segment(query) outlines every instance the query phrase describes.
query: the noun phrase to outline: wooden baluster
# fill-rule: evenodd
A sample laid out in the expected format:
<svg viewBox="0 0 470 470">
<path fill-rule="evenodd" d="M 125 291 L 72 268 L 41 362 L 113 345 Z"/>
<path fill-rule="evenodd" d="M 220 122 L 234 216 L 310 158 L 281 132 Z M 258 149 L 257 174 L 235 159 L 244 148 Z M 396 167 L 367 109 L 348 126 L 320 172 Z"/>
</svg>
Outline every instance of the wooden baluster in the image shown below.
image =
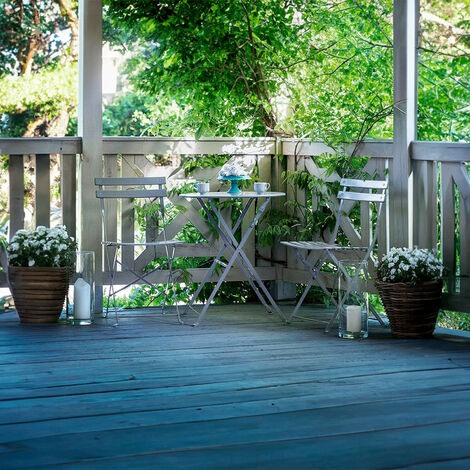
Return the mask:
<svg viewBox="0 0 470 470">
<path fill-rule="evenodd" d="M 76 154 L 69 154 L 60 156 L 60 163 L 61 179 L 60 183 L 61 187 L 62 222 L 67 228 L 68 234 L 76 239 L 76 220 L 77 216 L 76 209 L 76 192 L 77 188 L 76 161 Z"/>
<path fill-rule="evenodd" d="M 412 161 L 413 173 L 413 244 L 421 248 L 435 248 L 437 244 L 437 172 L 436 163 L 431 161 Z"/>
<path fill-rule="evenodd" d="M 259 180 L 262 182 L 268 182 L 272 186 L 271 172 L 272 161 L 273 157 L 270 155 L 259 155 L 257 158 Z M 258 241 L 256 248 L 260 255 L 264 258 L 270 259 L 272 255 L 271 250 L 273 249 L 269 246 L 261 246 Z M 264 259 L 256 259 L 256 266 L 271 266 L 271 262 Z M 260 232 L 264 230 L 266 226 L 266 222 L 262 219 L 259 223 L 258 231 Z M 271 186 L 270 191 L 273 191 L 273 187 Z"/>
<path fill-rule="evenodd" d="M 134 242 L 135 237 L 134 228 L 135 221 L 134 206 L 134 202 L 130 199 L 121 199 L 121 242 Z M 132 168 L 133 160 L 133 155 L 127 155 L 122 157 L 121 164 L 122 177 L 134 177 L 136 176 Z M 127 247 L 123 247 L 121 251 L 121 258 L 123 263 L 132 269 L 134 269 L 134 247 L 131 246 Z"/>
<path fill-rule="evenodd" d="M 36 227 L 40 225 L 48 227 L 50 226 L 50 154 L 38 154 L 35 158 L 35 174 L 36 178 L 35 191 L 35 223 Z"/>
<path fill-rule="evenodd" d="M 452 168 L 454 164 L 450 163 L 441 163 L 441 249 L 443 262 L 445 267 L 448 271 L 450 277 L 449 290 L 453 293 L 455 289 L 455 282 L 454 278 L 456 270 L 456 257 L 455 234 L 455 194 L 454 181 L 452 177 Z"/>
<path fill-rule="evenodd" d="M 9 213 L 10 217 L 9 222 L 9 239 L 11 239 L 18 229 L 24 229 L 24 219 L 25 215 L 24 208 L 24 160 L 23 155 L 10 155 L 9 158 Z"/>
</svg>

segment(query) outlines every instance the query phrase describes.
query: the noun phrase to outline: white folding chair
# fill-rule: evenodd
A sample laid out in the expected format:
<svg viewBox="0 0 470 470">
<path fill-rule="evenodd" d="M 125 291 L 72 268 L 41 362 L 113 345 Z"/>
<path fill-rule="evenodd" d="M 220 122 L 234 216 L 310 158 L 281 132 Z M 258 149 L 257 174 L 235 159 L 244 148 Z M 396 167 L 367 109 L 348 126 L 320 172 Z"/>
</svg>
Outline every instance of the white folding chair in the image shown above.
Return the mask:
<svg viewBox="0 0 470 470">
<path fill-rule="evenodd" d="M 175 282 L 173 269 L 176 247 L 185 242 L 174 240 L 168 240 L 165 227 L 165 218 L 164 199 L 167 195 L 167 191 L 164 187 L 166 181 L 166 177 L 118 178 L 109 178 L 95 178 L 95 184 L 99 188 L 96 192 L 96 197 L 100 199 L 103 225 L 103 239 L 102 244 L 105 248 L 105 254 L 110 278 L 109 282 L 110 286 L 106 311 L 106 318 L 108 315 L 110 300 L 113 296 L 116 324 L 118 320 L 118 311 L 116 303 L 116 295 L 137 281 L 155 287 L 147 278 L 157 271 L 168 268 L 168 277 L 164 289 L 157 289 L 158 293 L 164 295 L 162 309 L 163 313 L 166 302 L 169 284 L 171 285 L 175 299 L 176 311 L 178 321 L 182 323 L 176 297 Z M 161 218 L 160 227 L 156 227 L 156 231 L 161 230 L 152 236 L 153 240 L 148 240 L 144 242 L 120 242 L 108 240 L 107 227 L 107 213 L 105 201 L 110 199 L 143 199 L 152 202 L 158 200 L 160 207 L 156 212 Z M 134 268 L 127 265 L 118 255 L 119 251 L 124 247 L 135 247 L 138 246 L 155 248 L 155 258 L 157 258 L 156 248 L 161 247 L 165 249 L 166 260 L 153 269 L 145 273 L 139 273 Z M 130 272 L 135 279 L 115 291 L 115 285 L 116 273 L 119 265 L 122 271 Z M 109 189 L 109 187 L 119 187 L 122 189 Z M 163 239 L 155 241 L 157 237 Z"/>
<path fill-rule="evenodd" d="M 325 330 L 327 333 L 338 316 L 341 307 L 319 277 L 320 272 L 325 263 L 332 262 L 340 270 L 339 253 L 343 252 L 356 253 L 360 261 L 369 261 L 377 240 L 379 223 L 388 185 L 387 181 L 349 179 L 343 178 L 340 183 L 342 189 L 337 196 L 339 203 L 335 226 L 329 242 L 315 241 L 282 241 L 281 244 L 292 248 L 300 261 L 306 268 L 311 276 L 309 281 L 288 321 L 296 316 L 312 285 L 316 282 L 322 290 L 336 307 L 335 313 L 330 320 Z M 376 204 L 377 217 L 376 226 L 369 246 L 343 246 L 335 242 L 342 222 L 343 212 L 345 201 L 353 205 L 358 202 Z M 381 325 L 385 325 L 384 321 L 371 305 L 370 310 Z M 341 271 L 347 280 L 352 281 L 347 271 Z M 343 299 L 347 298 L 346 294 Z"/>
</svg>

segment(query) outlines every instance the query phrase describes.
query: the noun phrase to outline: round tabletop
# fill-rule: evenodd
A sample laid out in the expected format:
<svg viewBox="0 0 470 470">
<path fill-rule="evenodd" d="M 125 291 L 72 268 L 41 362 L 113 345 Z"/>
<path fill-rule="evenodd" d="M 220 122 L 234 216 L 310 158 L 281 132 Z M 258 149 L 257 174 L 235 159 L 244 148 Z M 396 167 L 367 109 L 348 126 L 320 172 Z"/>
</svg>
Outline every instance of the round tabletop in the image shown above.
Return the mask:
<svg viewBox="0 0 470 470">
<path fill-rule="evenodd" d="M 243 191 L 240 193 L 234 195 L 226 192 L 217 192 L 208 192 L 203 194 L 197 193 L 190 193 L 180 194 L 181 197 L 190 198 L 220 199 L 229 199 L 242 198 L 240 199 L 249 198 L 266 198 L 281 197 L 287 195 L 282 192 L 267 192 L 260 194 L 256 192 L 252 191 Z"/>
</svg>

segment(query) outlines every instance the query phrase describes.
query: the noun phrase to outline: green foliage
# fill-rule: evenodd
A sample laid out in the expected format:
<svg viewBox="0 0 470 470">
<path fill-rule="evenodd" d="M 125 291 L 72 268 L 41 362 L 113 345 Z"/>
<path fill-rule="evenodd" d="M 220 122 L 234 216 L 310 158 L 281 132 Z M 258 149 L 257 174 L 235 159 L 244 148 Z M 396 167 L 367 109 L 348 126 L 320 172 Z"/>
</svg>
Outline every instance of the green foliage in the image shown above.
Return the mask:
<svg viewBox="0 0 470 470">
<path fill-rule="evenodd" d="M 468 313 L 466 314 L 444 310 L 440 311 L 437 323 L 440 327 L 453 329 L 470 331 L 470 316 Z"/>
<path fill-rule="evenodd" d="M 64 136 L 70 115 L 74 113 L 77 103 L 78 18 L 77 14 L 78 4 L 77 0 L 43 0 L 39 1 L 7 0 L 0 3 L 0 44 L 1 48 L 0 61 L 0 136 L 16 137 L 47 136 Z"/>
<path fill-rule="evenodd" d="M 193 155 L 186 157 L 183 163 L 183 169 L 185 170 L 185 174 L 188 175 L 197 168 L 212 168 L 222 166 L 230 159 L 230 155 Z"/>
<path fill-rule="evenodd" d="M 266 214 L 263 218 L 263 227 L 265 228 L 259 230 L 258 237 L 259 244 L 262 246 L 274 246 L 277 241 L 282 240 L 291 240 L 297 237 L 294 235 L 297 234 L 302 225 L 299 218 L 288 215 L 284 210 L 272 209 L 266 212 Z"/>
<path fill-rule="evenodd" d="M 127 93 L 122 95 L 118 95 L 111 103 L 104 106 L 103 115 L 103 134 L 109 136 L 136 136 L 148 134 L 149 128 L 153 127 L 154 123 L 150 120 L 148 116 L 155 100 L 151 97 L 142 93 Z"/>
<path fill-rule="evenodd" d="M 370 2 L 348 0 L 344 2 L 260 0 L 244 2 L 173 0 L 167 2 L 139 0 L 131 4 L 124 0 L 109 0 L 110 39 L 116 43 L 133 38 L 132 44 L 127 44 L 136 54 L 129 64 L 128 73 L 135 88 L 154 96 L 160 105 L 175 106 L 180 110 L 177 124 L 185 134 L 208 135 L 263 135 L 267 134 L 308 135 L 313 138 L 336 142 L 364 135 L 386 137 L 390 135 L 390 122 L 384 109 L 391 109 L 392 55 L 390 47 L 382 47 L 391 34 L 391 1 Z"/>
<path fill-rule="evenodd" d="M 470 24 L 470 3 L 465 1 L 427 0 L 421 2 L 421 40 L 419 54 L 418 108 L 418 140 L 467 141 L 470 130 Z"/>
<path fill-rule="evenodd" d="M 17 77 L 11 76 L 3 76 L 0 80 L 0 122 L 0 136 L 20 136 L 24 134 L 30 122 L 45 115 L 51 121 L 62 109 L 71 112 L 77 105 L 77 91 L 76 86 L 78 79 L 78 70 L 77 63 L 70 63 L 65 65 L 51 66 L 34 73 Z"/>
<path fill-rule="evenodd" d="M 61 14 L 59 2 L 52 0 L 30 1 L 19 0 L 15 1 L 4 0 L 0 4 L 0 43 L 2 47 L 2 54 L 0 54 L 0 76 L 22 74 L 26 74 L 32 71 L 38 72 L 42 68 L 52 63 L 57 62 L 61 55 L 61 51 L 67 47 L 67 40 L 62 39 L 58 33 L 65 30 L 69 27 L 66 15 Z M 65 0 L 64 3 L 72 9 L 77 9 L 78 2 Z"/>
<path fill-rule="evenodd" d="M 259 240 L 261 245 L 273 245 L 281 240 L 311 240 L 319 237 L 327 241 L 334 227 L 336 219 L 336 213 L 331 210 L 332 204 L 331 196 L 337 194 L 340 188 L 339 182 L 329 182 L 325 180 L 335 172 L 341 177 L 347 176 L 359 178 L 372 177 L 363 171 L 368 159 L 355 157 L 353 158 L 340 154 L 316 156 L 316 162 L 323 171 L 323 176 L 315 176 L 306 171 L 285 171 L 282 176 L 284 181 L 291 189 L 294 194 L 297 188 L 305 191 L 305 203 L 299 202 L 296 198 L 287 200 L 283 210 L 272 209 L 266 212 L 263 222 L 263 229 L 259 231 Z M 348 215 L 355 226 L 360 228 L 360 216 L 359 207 L 355 207 Z M 345 243 L 348 241 L 340 231 L 338 241 Z M 374 219 L 377 214 L 373 213 Z"/>
</svg>

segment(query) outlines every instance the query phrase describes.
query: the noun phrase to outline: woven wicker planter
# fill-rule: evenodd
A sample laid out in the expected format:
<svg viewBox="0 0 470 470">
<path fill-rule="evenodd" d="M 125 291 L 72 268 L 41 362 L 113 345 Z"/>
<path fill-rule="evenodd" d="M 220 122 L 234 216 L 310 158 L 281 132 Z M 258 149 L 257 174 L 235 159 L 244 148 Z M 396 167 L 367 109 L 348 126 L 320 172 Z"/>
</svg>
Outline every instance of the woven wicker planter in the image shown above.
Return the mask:
<svg viewBox="0 0 470 470">
<path fill-rule="evenodd" d="M 8 270 L 8 276 L 12 294 L 17 312 L 22 323 L 52 323 L 57 322 L 63 307 L 68 288 L 68 283 L 70 275 L 70 268 L 36 267 L 18 267 L 10 266 Z"/>
<path fill-rule="evenodd" d="M 375 283 L 389 320 L 391 329 L 394 336 L 405 338 L 423 338 L 432 336 L 435 326 L 441 302 L 442 292 L 442 280 L 426 282 L 415 286 L 403 283 L 390 283 L 378 281 Z"/>
</svg>

